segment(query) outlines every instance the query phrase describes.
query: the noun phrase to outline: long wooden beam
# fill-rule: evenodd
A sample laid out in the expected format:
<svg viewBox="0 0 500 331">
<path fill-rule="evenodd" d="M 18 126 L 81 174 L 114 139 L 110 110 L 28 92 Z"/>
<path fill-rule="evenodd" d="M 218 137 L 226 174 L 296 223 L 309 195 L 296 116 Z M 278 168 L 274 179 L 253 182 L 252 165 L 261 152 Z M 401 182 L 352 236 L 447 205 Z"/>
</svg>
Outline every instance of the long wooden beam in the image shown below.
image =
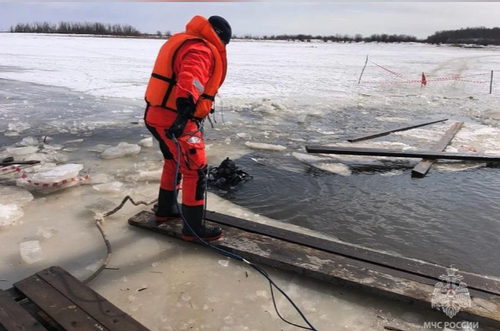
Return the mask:
<svg viewBox="0 0 500 331">
<path fill-rule="evenodd" d="M 326 146 L 320 146 L 315 145 L 311 146 L 306 146 L 306 151 L 309 153 L 332 154 L 354 155 L 369 156 L 405 157 L 410 158 L 437 159 L 447 159 L 464 160 L 486 162 L 500 162 L 500 155 L 482 155 L 467 153 L 456 153 L 440 152 L 426 151 L 404 150 L 381 149 L 373 148 L 340 147 Z"/>
<path fill-rule="evenodd" d="M 5 167 L 3 166 L 18 165 L 26 165 L 37 164 L 41 162 L 38 160 L 31 160 L 29 161 L 20 161 L 4 162 L 0 162 L 0 166 Z"/>
<path fill-rule="evenodd" d="M 440 152 L 445 150 L 454 137 L 462 127 L 464 122 L 455 122 L 452 126 L 445 134 L 430 150 Z M 434 162 L 436 160 L 428 159 L 422 159 L 412 170 L 412 177 L 419 177 L 421 178 L 425 176 Z"/>
<path fill-rule="evenodd" d="M 223 239 L 211 243 L 211 245 L 237 254 L 249 261 L 255 263 L 263 264 L 297 273 L 302 276 L 311 277 L 324 281 L 350 287 L 358 287 L 368 292 L 431 309 L 432 294 L 435 290 L 436 280 L 431 280 L 427 277 L 423 277 L 386 267 L 305 246 L 271 237 L 265 234 L 252 233 L 230 226 L 221 225 L 225 233 Z M 500 327 L 500 295 L 474 289 L 469 286 L 469 276 L 459 271 L 467 283 L 471 299 L 471 306 L 460 310 L 452 321 L 467 320 L 494 327 Z M 159 224 L 154 221 L 154 215 L 148 211 L 142 211 L 130 219 L 128 224 L 176 238 L 181 238 L 182 222 L 164 222 Z M 443 314 L 443 320 L 450 321 L 448 317 Z"/>
<path fill-rule="evenodd" d="M 438 281 L 441 274 L 446 274 L 446 267 L 431 263 L 384 253 L 374 250 L 365 249 L 357 246 L 325 239 L 269 225 L 251 221 L 207 210 L 205 218 L 210 221 L 223 225 L 229 226 L 283 240 L 320 250 L 329 252 L 350 258 L 401 271 L 420 277 L 426 277 L 433 284 Z M 500 282 L 492 279 L 487 279 L 474 274 L 462 271 L 463 276 L 468 280 L 467 283 L 469 288 L 496 294 L 500 296 Z"/>
<path fill-rule="evenodd" d="M 442 119 L 434 120 L 430 120 L 415 122 L 415 123 L 397 127 L 395 128 L 382 131 L 364 135 L 353 138 L 347 139 L 347 141 L 351 142 L 355 142 L 379 137 L 387 135 L 394 132 L 403 131 L 419 127 L 436 123 L 441 122 L 448 120 L 448 118 L 440 118 Z"/>
<path fill-rule="evenodd" d="M 357 246 L 325 239 L 269 225 L 251 221 L 211 211 L 207 211 L 205 219 L 222 225 L 237 228 L 245 231 L 259 234 L 295 243 L 304 246 L 332 253 L 349 258 L 369 263 L 374 267 L 378 266 L 383 267 L 387 267 L 396 271 L 405 272 L 407 276 L 419 280 L 426 279 L 426 283 L 433 284 L 440 280 L 439 276 L 446 273 L 446 267 L 431 263 L 383 253 L 378 251 L 366 249 Z M 480 291 L 497 295 L 500 297 L 500 281 L 486 278 L 462 270 L 461 273 L 467 281 L 468 289 L 475 289 Z M 137 226 L 141 223 L 146 223 L 152 226 L 149 222 L 150 219 L 154 219 L 154 215 L 148 211 L 144 211 L 129 219 L 129 224 Z"/>
</svg>

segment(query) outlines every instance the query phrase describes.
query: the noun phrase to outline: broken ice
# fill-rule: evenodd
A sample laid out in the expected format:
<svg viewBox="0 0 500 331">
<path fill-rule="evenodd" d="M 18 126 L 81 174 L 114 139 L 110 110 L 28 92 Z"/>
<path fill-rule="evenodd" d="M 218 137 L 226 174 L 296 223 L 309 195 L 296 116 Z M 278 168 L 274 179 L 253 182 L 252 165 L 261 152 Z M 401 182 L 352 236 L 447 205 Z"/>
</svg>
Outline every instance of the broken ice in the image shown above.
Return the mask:
<svg viewBox="0 0 500 331">
<path fill-rule="evenodd" d="M 143 139 L 138 142 L 138 145 L 142 147 L 148 148 L 153 146 L 153 139 L 154 138 L 151 137 Z"/>
<path fill-rule="evenodd" d="M 11 131 L 17 132 L 19 133 L 24 131 L 30 128 L 30 125 L 26 123 L 21 122 L 18 122 L 14 123 L 9 123 L 8 126 L 8 130 Z"/>
<path fill-rule="evenodd" d="M 252 149 L 262 150 L 275 151 L 282 151 L 286 149 L 287 147 L 279 145 L 267 144 L 266 143 L 250 142 L 246 141 L 245 144 L 248 147 Z"/>
<path fill-rule="evenodd" d="M 20 248 L 21 256 L 24 261 L 29 264 L 35 263 L 39 261 L 43 260 L 43 254 L 42 249 L 38 240 L 33 240 L 35 241 L 28 241 L 20 243 Z"/>
<path fill-rule="evenodd" d="M 64 164 L 66 165 L 61 165 L 54 168 L 50 170 L 43 172 L 34 174 L 30 179 L 34 182 L 51 184 L 55 182 L 58 182 L 76 177 L 83 168 L 83 164 Z"/>
<path fill-rule="evenodd" d="M 110 183 L 105 183 L 93 186 L 94 189 L 101 192 L 117 192 L 121 191 L 121 189 L 123 185 L 124 184 L 118 181 L 115 181 Z"/>
<path fill-rule="evenodd" d="M 140 146 L 136 144 L 131 144 L 124 142 L 120 142 L 118 145 L 107 149 L 101 154 L 101 157 L 105 159 L 110 159 L 139 154 L 141 150 Z"/>
<path fill-rule="evenodd" d="M 21 140 L 21 142 L 17 143 L 16 146 L 23 147 L 34 146 L 38 146 L 39 143 L 37 139 L 33 137 L 29 136 L 31 137 L 26 137 Z"/>
<path fill-rule="evenodd" d="M 99 144 L 93 147 L 88 148 L 88 151 L 92 152 L 96 152 L 101 153 L 108 149 L 112 147 L 111 145 Z"/>
<path fill-rule="evenodd" d="M 49 239 L 50 238 L 54 235 L 58 233 L 58 232 L 56 229 L 52 228 L 47 228 L 39 226 L 37 234 L 44 237 L 45 238 Z"/>
<path fill-rule="evenodd" d="M 152 171 L 140 171 L 139 173 L 126 176 L 125 180 L 133 182 L 150 181 L 160 181 L 162 173 L 162 169 L 158 169 L 160 170 Z"/>
<path fill-rule="evenodd" d="M 26 155 L 35 153 L 38 151 L 38 147 L 34 146 L 29 146 L 27 147 L 7 147 L 3 154 L 5 154 L 8 156 L 14 156 L 12 157 Z"/>
<path fill-rule="evenodd" d="M 0 204 L 7 205 L 13 204 L 23 206 L 27 204 L 34 199 L 33 195 L 28 191 L 20 187 L 14 186 L 6 186 L 0 185 Z"/>
<path fill-rule="evenodd" d="M 24 216 L 24 212 L 23 211 L 20 207 L 15 204 L 11 204 L 3 205 L 5 204 L 0 204 L 0 227 L 9 225 L 14 224 L 17 220 L 23 216 Z"/>
</svg>

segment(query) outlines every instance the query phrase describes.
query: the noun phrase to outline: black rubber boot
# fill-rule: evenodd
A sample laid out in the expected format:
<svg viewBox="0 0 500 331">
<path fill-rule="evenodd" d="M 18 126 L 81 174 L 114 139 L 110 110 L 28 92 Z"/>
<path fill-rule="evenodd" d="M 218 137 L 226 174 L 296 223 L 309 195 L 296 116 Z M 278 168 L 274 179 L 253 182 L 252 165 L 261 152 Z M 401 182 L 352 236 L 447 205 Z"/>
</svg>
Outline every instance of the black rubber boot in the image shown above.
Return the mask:
<svg viewBox="0 0 500 331">
<path fill-rule="evenodd" d="M 180 219 L 180 215 L 176 203 L 177 199 L 177 195 L 174 195 L 174 191 L 170 191 L 160 188 L 158 198 L 158 203 L 154 206 L 153 210 L 155 211 L 155 220 L 158 222 L 163 222 L 176 219 Z"/>
<path fill-rule="evenodd" d="M 184 217 L 188 223 L 191 229 L 185 224 L 183 225 L 182 234 L 182 239 L 186 241 L 193 241 L 197 239 L 196 235 L 190 230 L 192 229 L 202 240 L 207 241 L 211 241 L 216 240 L 222 237 L 223 233 L 222 229 L 218 227 L 211 227 L 203 225 L 203 220 L 204 206 L 187 206 L 182 203 L 182 212 Z"/>
</svg>

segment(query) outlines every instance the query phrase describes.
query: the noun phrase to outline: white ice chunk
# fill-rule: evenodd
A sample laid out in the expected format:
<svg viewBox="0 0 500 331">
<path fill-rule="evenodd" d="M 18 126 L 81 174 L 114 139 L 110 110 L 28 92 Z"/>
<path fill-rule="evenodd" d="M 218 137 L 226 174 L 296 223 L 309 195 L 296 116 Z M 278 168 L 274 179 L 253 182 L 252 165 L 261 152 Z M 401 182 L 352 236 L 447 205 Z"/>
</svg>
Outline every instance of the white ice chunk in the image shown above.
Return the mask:
<svg viewBox="0 0 500 331">
<path fill-rule="evenodd" d="M 380 174 L 380 175 L 385 177 L 398 176 L 402 175 L 405 173 L 401 170 L 399 170 L 395 169 L 397 170 L 393 170 L 383 173 Z"/>
<path fill-rule="evenodd" d="M 15 204 L 11 204 L 3 205 L 5 204 L 0 204 L 0 227 L 9 225 L 14 224 L 17 220 L 23 216 L 24 216 L 24 213 L 20 207 Z"/>
<path fill-rule="evenodd" d="M 24 261 L 29 264 L 35 263 L 40 261 L 43 260 L 43 253 L 42 249 L 38 240 L 33 240 L 35 241 L 28 241 L 20 243 L 20 248 L 21 256 Z"/>
<path fill-rule="evenodd" d="M 26 123 L 22 122 L 18 122 L 14 123 L 9 123 L 8 126 L 8 130 L 10 131 L 14 131 L 19 133 L 24 131 L 30 128 L 30 125 Z"/>
<path fill-rule="evenodd" d="M 19 132 L 15 131 L 6 131 L 4 134 L 5 137 L 18 137 L 20 135 Z"/>
<path fill-rule="evenodd" d="M 298 160 L 306 164 L 321 170 L 333 173 L 344 176 L 348 176 L 352 173 L 349 167 L 344 164 L 336 162 L 334 160 L 324 157 L 319 157 L 312 155 L 301 153 L 293 152 L 292 155 Z"/>
<path fill-rule="evenodd" d="M 153 171 L 140 171 L 139 173 L 130 175 L 126 177 L 127 182 L 128 181 L 134 182 L 147 181 L 160 181 L 162 172 L 162 169 L 157 170 Z"/>
<path fill-rule="evenodd" d="M 68 161 L 69 157 L 58 152 L 57 152 L 50 150 L 44 150 L 44 153 L 37 153 L 25 156 L 24 158 L 26 159 L 33 160 L 38 160 L 42 162 L 43 163 L 64 163 Z"/>
<path fill-rule="evenodd" d="M 254 111 L 259 112 L 266 114 L 275 115 L 277 111 L 275 107 L 272 106 L 274 105 L 268 104 L 262 104 L 254 109 Z"/>
<path fill-rule="evenodd" d="M 74 140 L 70 140 L 65 142 L 64 145 L 72 145 L 84 143 L 82 142 L 85 140 L 81 139 L 76 139 Z"/>
<path fill-rule="evenodd" d="M 52 228 L 47 228 L 39 226 L 37 235 L 42 236 L 47 239 L 51 238 L 53 236 L 59 232 L 56 229 Z"/>
<path fill-rule="evenodd" d="M 124 142 L 120 142 L 118 145 L 107 149 L 101 155 L 102 158 L 106 159 L 110 159 L 128 156 L 135 155 L 140 153 L 141 148 L 139 145 L 135 144 L 131 144 Z"/>
<path fill-rule="evenodd" d="M 53 169 L 54 168 L 57 166 L 55 163 L 42 163 L 44 164 L 40 164 L 27 168 L 23 169 L 23 172 L 28 173 L 32 173 L 41 172 Z"/>
<path fill-rule="evenodd" d="M 34 199 L 33 195 L 28 191 L 20 187 L 14 186 L 6 186 L 0 185 L 0 204 L 7 205 L 15 204 L 16 205 L 23 206 L 27 204 Z"/>
<path fill-rule="evenodd" d="M 33 182 L 43 183 L 50 184 L 61 181 L 70 179 L 78 176 L 79 172 L 83 169 L 83 164 L 64 164 L 66 165 L 61 165 L 54 168 L 50 170 L 35 174 L 29 179 Z"/>
<path fill-rule="evenodd" d="M 153 139 L 154 138 L 151 137 L 143 139 L 138 142 L 138 145 L 142 147 L 147 148 L 153 147 Z"/>
<path fill-rule="evenodd" d="M 229 261 L 227 260 L 219 260 L 218 262 L 221 266 L 226 267 L 229 265 Z"/>
<path fill-rule="evenodd" d="M 46 150 L 53 150 L 53 151 L 57 150 L 61 150 L 63 147 L 63 145 L 56 144 L 52 145 L 47 144 L 42 147 Z"/>
<path fill-rule="evenodd" d="M 17 143 L 16 146 L 21 147 L 34 146 L 38 146 L 39 144 L 38 140 L 35 138 L 30 136 L 22 139 L 21 142 Z"/>
<path fill-rule="evenodd" d="M 111 147 L 112 147 L 111 145 L 99 144 L 93 147 L 88 148 L 88 151 L 92 152 L 96 152 L 101 153 L 110 148 Z"/>
<path fill-rule="evenodd" d="M 271 106 L 272 106 L 277 110 L 281 110 L 281 111 L 286 109 L 287 108 L 283 105 L 279 103 L 272 103 Z"/>
<path fill-rule="evenodd" d="M 38 151 L 38 147 L 32 146 L 30 146 L 26 147 L 8 147 L 3 153 L 13 157 L 18 156 L 26 155 L 35 153 Z"/>
<path fill-rule="evenodd" d="M 245 142 L 245 145 L 250 148 L 253 149 L 261 150 L 276 151 L 281 151 L 286 150 L 287 146 L 268 144 L 264 143 L 252 142 Z"/>
<path fill-rule="evenodd" d="M 94 189 L 100 192 L 117 192 L 121 191 L 121 189 L 123 185 L 124 184 L 118 181 L 114 181 L 116 182 L 106 183 L 105 183 L 93 186 Z"/>
<path fill-rule="evenodd" d="M 247 133 L 237 133 L 236 136 L 240 138 L 246 138 L 248 136 Z"/>
<path fill-rule="evenodd" d="M 112 181 L 113 181 L 113 176 L 107 175 L 109 174 L 99 173 L 101 174 L 92 175 L 91 179 L 89 183 L 92 184 L 99 184 L 108 183 Z"/>
</svg>

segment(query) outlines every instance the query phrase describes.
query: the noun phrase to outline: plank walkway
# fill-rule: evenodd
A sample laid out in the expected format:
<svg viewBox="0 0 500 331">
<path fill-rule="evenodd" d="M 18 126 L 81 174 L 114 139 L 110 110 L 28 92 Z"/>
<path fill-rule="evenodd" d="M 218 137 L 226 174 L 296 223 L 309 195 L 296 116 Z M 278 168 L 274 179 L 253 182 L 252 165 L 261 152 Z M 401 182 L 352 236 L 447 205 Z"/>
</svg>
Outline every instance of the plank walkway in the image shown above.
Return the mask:
<svg viewBox="0 0 500 331">
<path fill-rule="evenodd" d="M 298 233 L 292 231 L 213 212 L 207 212 L 207 224 L 221 226 L 225 232 L 223 239 L 213 242 L 212 245 L 239 255 L 251 262 L 270 266 L 294 272 L 298 274 L 341 285 L 360 288 L 366 291 L 401 301 L 417 304 L 430 310 L 432 297 L 436 284 L 442 282 L 439 277 L 446 274 L 446 267 L 424 262 L 395 256 Z M 486 325 L 500 328 L 500 281 L 475 274 L 459 271 L 467 284 L 472 303 L 471 307 L 462 309 L 451 321 L 459 321 L 465 319 Z M 179 239 L 181 238 L 181 222 L 176 221 L 157 224 L 150 211 L 142 211 L 128 220 L 130 225 Z"/>
</svg>

